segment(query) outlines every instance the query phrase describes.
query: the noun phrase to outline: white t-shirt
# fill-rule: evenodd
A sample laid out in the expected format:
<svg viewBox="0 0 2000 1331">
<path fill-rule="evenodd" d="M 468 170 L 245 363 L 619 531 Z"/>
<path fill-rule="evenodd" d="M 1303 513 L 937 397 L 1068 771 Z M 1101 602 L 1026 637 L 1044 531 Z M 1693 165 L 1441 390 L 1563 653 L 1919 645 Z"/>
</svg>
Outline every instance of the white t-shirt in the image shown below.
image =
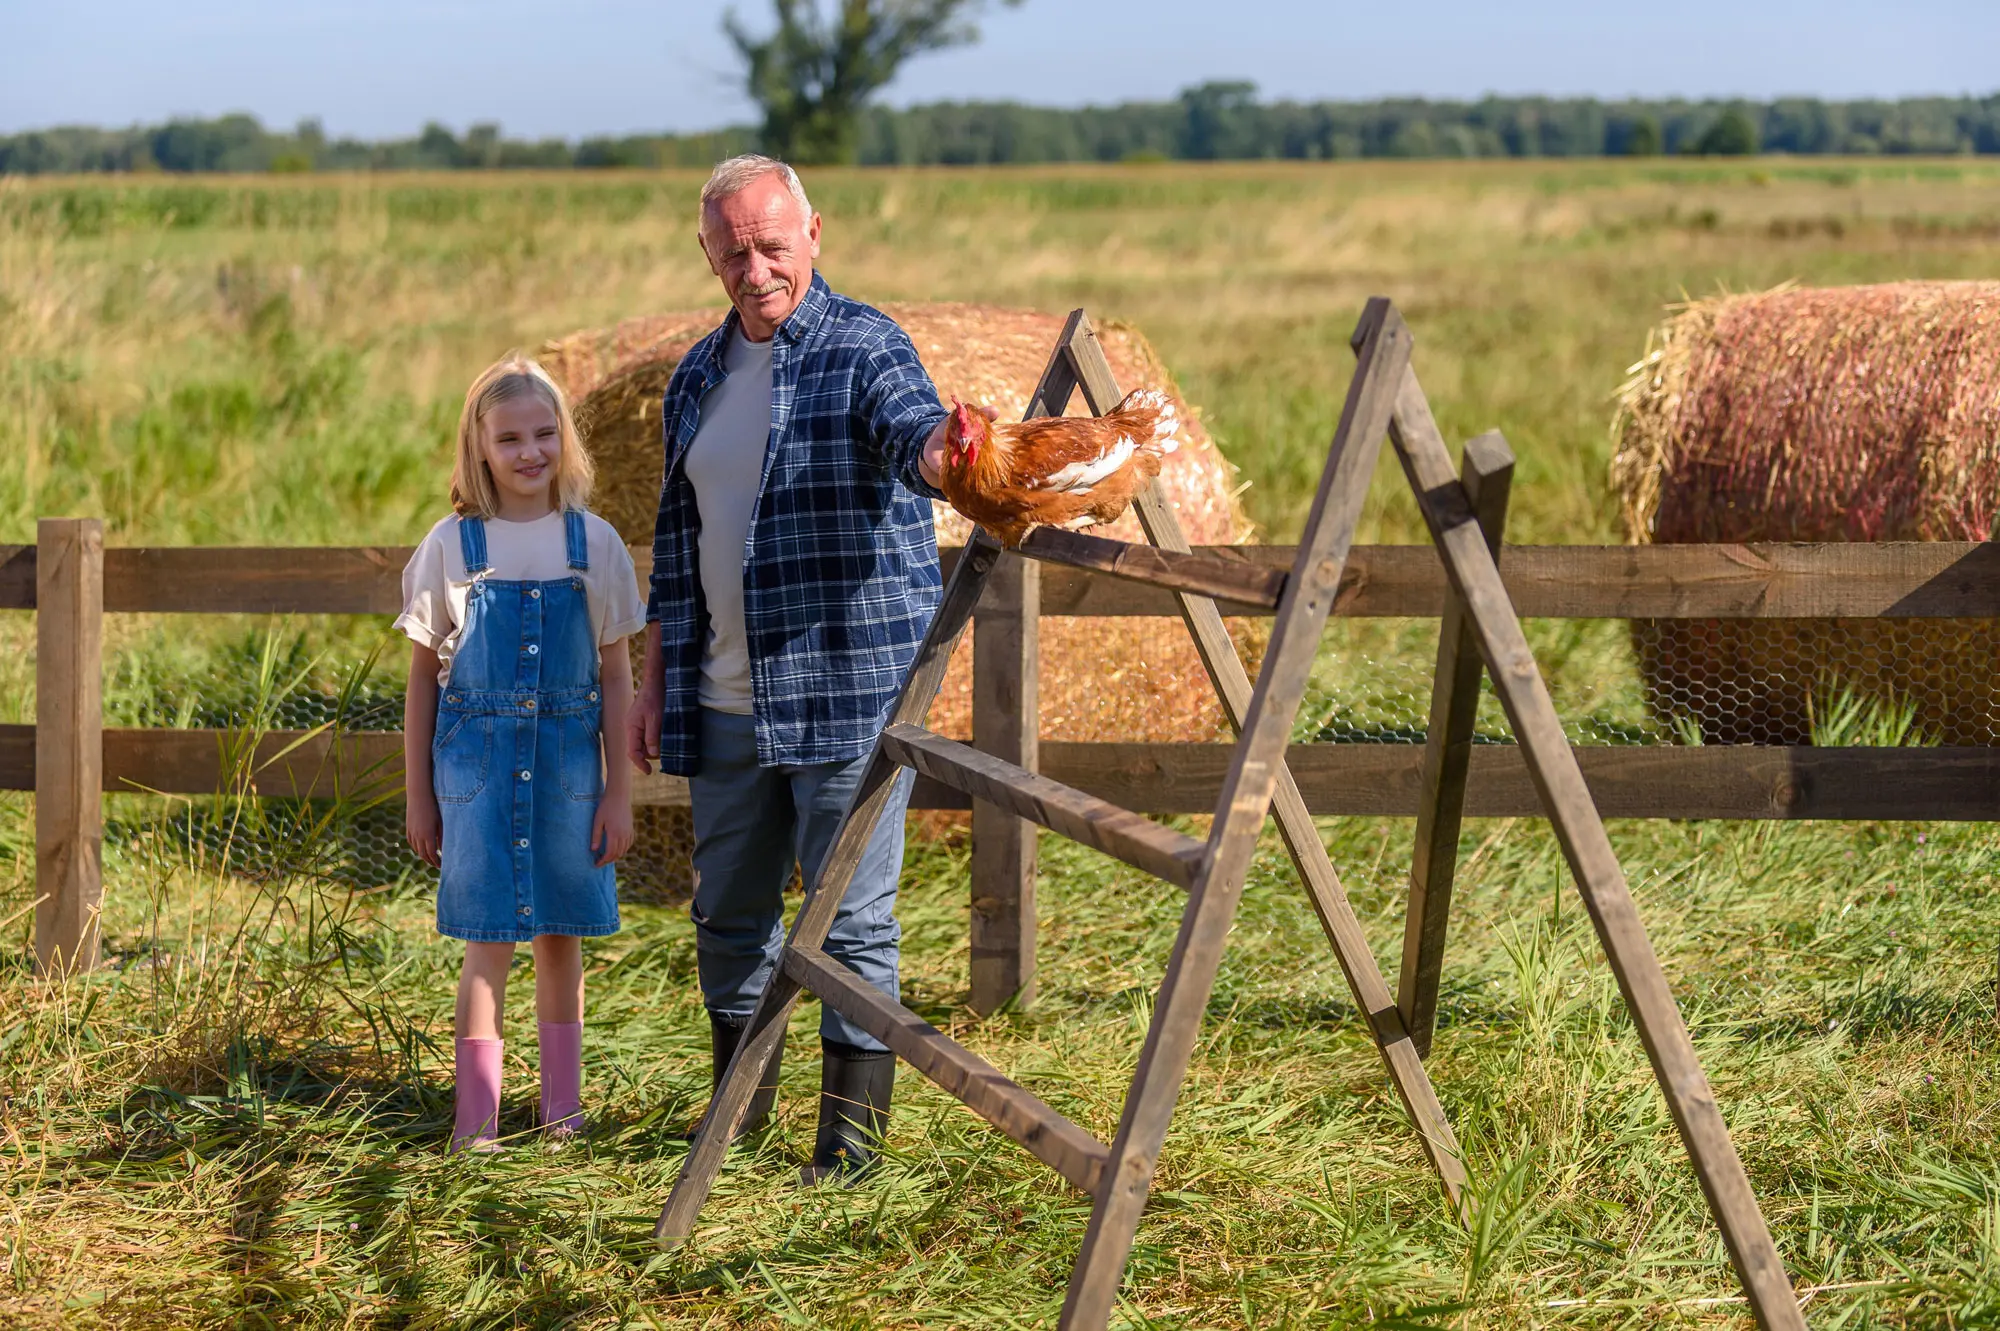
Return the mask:
<svg viewBox="0 0 2000 1331">
<path fill-rule="evenodd" d="M 645 611 L 631 558 L 614 528 L 594 514 L 584 514 L 588 570 L 569 569 L 563 513 L 555 511 L 526 523 L 490 518 L 485 521 L 488 571 L 484 576 L 503 581 L 554 581 L 577 575 L 584 581 L 592 631 L 600 648 L 632 635 L 644 627 Z M 441 661 L 439 684 L 448 684 L 452 659 L 463 624 L 472 580 L 466 572 L 458 529 L 459 517 L 454 513 L 436 524 L 416 549 L 402 575 L 404 610 L 394 624 L 415 642 L 436 651 Z"/>
<path fill-rule="evenodd" d="M 697 543 L 697 563 L 709 624 L 702 657 L 697 699 L 702 707 L 742 715 L 753 714 L 753 696 L 744 615 L 744 570 L 746 542 L 760 490 L 771 428 L 772 343 L 747 341 L 739 327 L 724 353 L 728 377 L 702 399 L 699 427 L 684 459 L 685 471 L 695 495 L 701 526 Z"/>
</svg>

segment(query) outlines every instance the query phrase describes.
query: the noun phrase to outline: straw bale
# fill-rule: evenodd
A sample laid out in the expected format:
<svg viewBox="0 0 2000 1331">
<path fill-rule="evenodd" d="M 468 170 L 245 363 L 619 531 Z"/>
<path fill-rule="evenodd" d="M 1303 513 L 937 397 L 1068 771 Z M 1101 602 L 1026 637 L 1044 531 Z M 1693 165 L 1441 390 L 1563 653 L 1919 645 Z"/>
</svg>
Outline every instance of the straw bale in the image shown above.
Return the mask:
<svg viewBox="0 0 2000 1331">
<path fill-rule="evenodd" d="M 1654 542 L 1988 540 L 2000 505 L 2000 282 L 1910 282 L 1866 287 L 1777 290 L 1691 302 L 1655 331 L 1620 395 L 1612 476 L 1629 541 Z M 1935 743 L 2000 743 L 2000 703 L 1991 680 L 2000 625 L 1859 621 L 1637 621 L 1633 630 L 1650 703 L 1663 720 L 1693 720 L 1708 743 L 1806 743 L 1830 701 L 1841 694 L 1914 712 L 1918 732 Z"/>
<path fill-rule="evenodd" d="M 1221 733 L 1222 718 L 1197 655 L 1178 619 L 1083 620 L 1047 619 L 1042 624 L 1042 736 L 1057 740 L 1207 740 Z M 655 518 L 661 459 L 659 407 L 661 392 L 682 356 L 721 319 L 720 310 L 634 318 L 608 329 L 582 331 L 544 345 L 540 360 L 576 400 L 579 425 L 599 470 L 595 507 L 631 543 L 649 542 Z M 995 406 L 1004 420 L 1022 416 L 1065 321 L 1036 311 L 966 304 L 889 304 L 883 307 L 908 333 L 940 392 Z M 1099 338 L 1123 389 L 1154 386 L 1173 393 L 1183 423 L 1181 447 L 1164 461 L 1161 486 L 1194 544 L 1233 544 L 1250 538 L 1235 470 L 1222 455 L 1148 343 L 1135 329 L 1115 323 L 1099 327 Z M 970 637 L 955 656 L 931 715 L 931 726 L 948 735 L 970 736 Z M 654 877 L 686 842 L 685 813 L 661 810 L 647 815 L 656 824 L 636 848 L 646 864 L 628 864 L 628 876 Z M 970 524 L 940 503 L 935 508 L 941 544 L 963 543 Z M 1143 539 L 1136 518 L 1129 514 L 1096 533 L 1131 540 Z M 1080 392 L 1067 408 L 1072 415 L 1086 412 Z"/>
</svg>

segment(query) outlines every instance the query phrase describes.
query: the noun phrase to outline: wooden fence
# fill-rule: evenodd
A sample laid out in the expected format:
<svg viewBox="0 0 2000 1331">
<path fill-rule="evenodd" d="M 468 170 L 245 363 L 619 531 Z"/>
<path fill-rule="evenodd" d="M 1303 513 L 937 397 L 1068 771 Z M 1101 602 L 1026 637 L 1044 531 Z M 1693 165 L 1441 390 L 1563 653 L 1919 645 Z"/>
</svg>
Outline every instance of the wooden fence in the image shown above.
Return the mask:
<svg viewBox="0 0 2000 1331">
<path fill-rule="evenodd" d="M 225 731 L 103 728 L 101 718 L 103 614 L 397 614 L 406 548 L 105 548 L 96 519 L 43 519 L 35 546 L 0 546 L 0 609 L 37 611 L 37 724 L 0 726 L 0 789 L 36 791 L 36 953 L 43 966 L 94 963 L 100 882 L 101 791 L 212 794 L 224 783 Z M 1505 548 L 1503 576 L 1520 615 L 1530 618 L 2000 618 L 2000 545 L 1956 543 Z M 1839 749 L 1835 748 L 1579 746 L 1578 758 L 1603 815 L 1616 818 L 1982 820 L 2000 816 L 2000 748 Z M 1036 742 L 1033 624 L 1041 616 L 1179 616 L 1172 595 L 1104 573 L 1048 566 L 1027 577 L 996 579 L 982 605 L 974 664 L 975 729 L 982 747 L 997 739 L 1016 761 L 1128 808 L 1161 814 L 1211 812 L 1231 748 L 1222 744 Z M 1415 815 L 1424 749 L 1410 744 L 1301 744 L 1287 758 L 1311 809 L 1322 815 Z M 254 788 L 265 796 L 321 796 L 377 764 L 400 769 L 400 733 L 349 733 L 339 740 L 275 731 L 262 739 L 264 757 L 295 749 L 260 769 Z M 1427 546 L 1356 547 L 1348 563 L 1335 613 L 1349 616 L 1439 617 L 1446 597 L 1438 555 Z M 1474 748 L 1465 811 L 1470 816 L 1536 816 L 1541 810 L 1517 752 L 1508 745 Z M 1017 842 L 997 835 L 974 847 L 974 884 L 1033 876 Z M 1246 585 L 1292 561 L 1290 546 L 1207 547 L 1244 565 Z M 657 775 L 635 783 L 638 803 L 685 804 L 686 781 Z M 913 803 L 918 808 L 967 808 L 964 796 L 920 779 Z M 1270 611 L 1224 603 L 1225 614 L 1264 615 Z M 631 550 L 643 582 L 651 551 Z"/>
</svg>

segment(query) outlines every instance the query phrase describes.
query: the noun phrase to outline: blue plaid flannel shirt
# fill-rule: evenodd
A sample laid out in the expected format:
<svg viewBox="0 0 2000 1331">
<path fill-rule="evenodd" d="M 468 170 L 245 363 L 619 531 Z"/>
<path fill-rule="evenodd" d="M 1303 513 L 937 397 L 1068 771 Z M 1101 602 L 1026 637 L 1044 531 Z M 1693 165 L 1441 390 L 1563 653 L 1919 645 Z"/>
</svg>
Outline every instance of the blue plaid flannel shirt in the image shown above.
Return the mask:
<svg viewBox="0 0 2000 1331">
<path fill-rule="evenodd" d="M 885 314 L 832 292 L 816 272 L 806 297 L 776 331 L 772 360 L 772 421 L 761 486 L 745 547 L 745 616 L 760 764 L 845 762 L 866 752 L 884 723 L 942 594 L 930 499 L 940 496 L 917 471 L 922 446 L 945 412 L 907 334 Z M 665 680 L 660 759 L 664 771 L 693 776 L 699 763 L 699 670 L 709 628 L 697 570 L 698 509 L 683 463 L 699 425 L 702 397 L 726 377 L 722 355 L 740 320 L 733 309 L 720 327 L 694 346 L 678 366 L 665 392 L 662 411 L 665 458 L 647 616 L 659 623 Z"/>
</svg>

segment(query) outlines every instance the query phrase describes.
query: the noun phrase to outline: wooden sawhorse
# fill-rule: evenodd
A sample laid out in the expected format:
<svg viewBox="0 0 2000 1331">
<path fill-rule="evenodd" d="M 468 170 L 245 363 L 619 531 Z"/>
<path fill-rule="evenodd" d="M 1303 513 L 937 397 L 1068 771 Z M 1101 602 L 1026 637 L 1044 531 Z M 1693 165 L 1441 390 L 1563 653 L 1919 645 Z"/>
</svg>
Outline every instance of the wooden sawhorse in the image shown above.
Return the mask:
<svg viewBox="0 0 2000 1331">
<path fill-rule="evenodd" d="M 1761 1326 L 1791 1329 L 1805 1324 L 1506 592 L 1478 513 L 1502 503 L 1510 460 L 1496 435 L 1467 448 L 1472 495 L 1456 476 L 1411 366 L 1412 337 L 1393 305 L 1372 299 L 1353 338 L 1359 361 L 1290 572 L 1192 552 L 1155 486 L 1136 505 L 1150 544 L 1127 543 L 1045 528 L 1033 532 L 1018 553 L 1173 590 L 1238 740 L 1206 841 L 1192 837 L 923 728 L 947 664 L 1002 553 L 983 532 L 965 549 L 824 865 L 793 924 L 776 970 L 704 1117 L 655 1232 L 665 1246 L 688 1235 L 790 1011 L 802 989 L 810 989 L 1095 1200 L 1060 1322 L 1078 1330 L 1106 1327 L 1263 822 L 1272 813 L 1451 1205 L 1464 1215 L 1463 1163 L 1400 1006 L 1391 998 L 1283 757 L 1385 434 L 1390 434 L 1448 572 L 1454 600 L 1440 649 L 1440 704 L 1453 724 L 1433 729 L 1425 767 L 1432 809 L 1422 827 L 1433 863 L 1455 838 L 1477 671 L 1463 688 L 1466 625 L 1493 678 Z M 819 949 L 903 766 L 1186 888 L 1189 897 L 1116 1135 L 1108 1147 L 979 1057 L 871 987 Z M 1059 415 L 1079 383 L 1098 414 L 1118 403 L 1117 386 L 1081 310 L 1073 314 L 1028 412 Z M 1216 600 L 1274 609 L 1272 632 L 1254 688 L 1224 628 Z M 1449 880 L 1411 908 L 1412 953 L 1428 957 L 1432 1008 Z M 1405 958 L 1405 997 L 1422 994 L 1421 968 Z"/>
</svg>

